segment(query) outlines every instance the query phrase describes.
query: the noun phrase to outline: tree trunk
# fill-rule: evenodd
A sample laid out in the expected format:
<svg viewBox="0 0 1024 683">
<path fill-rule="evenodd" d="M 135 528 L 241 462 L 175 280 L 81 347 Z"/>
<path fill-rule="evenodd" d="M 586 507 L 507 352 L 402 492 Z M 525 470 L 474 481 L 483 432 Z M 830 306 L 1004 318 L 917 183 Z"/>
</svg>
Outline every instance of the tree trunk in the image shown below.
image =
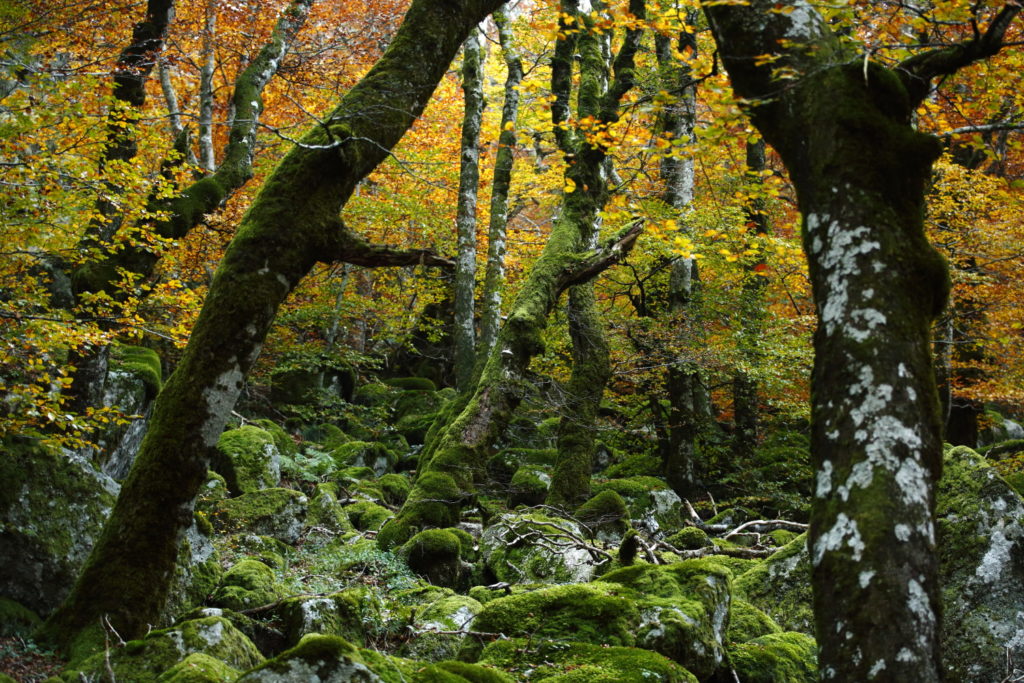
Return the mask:
<svg viewBox="0 0 1024 683">
<path fill-rule="evenodd" d="M 44 626 L 44 633 L 63 646 L 103 642 L 97 631 L 100 618 L 106 616 L 124 638 L 138 637 L 156 622 L 169 586 L 181 534 L 191 524 L 194 499 L 206 475 L 209 457 L 281 302 L 318 260 L 373 256 L 373 250 L 346 232 L 337 214 L 360 180 L 377 167 L 421 112 L 469 31 L 500 3 L 496 0 L 454 0 L 444 4 L 415 0 L 384 56 L 344 98 L 323 124 L 309 131 L 272 172 L 245 217 L 220 264 L 182 360 L 157 399 L 148 433 L 104 530 L 71 593 Z"/>
<path fill-rule="evenodd" d="M 760 362 L 761 356 L 758 350 L 758 343 L 763 329 L 764 315 L 764 290 L 767 280 L 759 274 L 759 267 L 764 263 L 759 260 L 745 267 L 740 309 L 739 353 L 746 368 L 738 369 L 733 378 L 733 396 L 734 430 L 732 444 L 732 454 L 737 463 L 749 462 L 758 444 L 760 432 L 758 381 L 751 371 Z M 748 181 L 752 186 L 752 197 L 745 208 L 748 229 L 755 236 L 768 235 L 769 227 L 765 203 L 762 193 L 762 172 L 766 169 L 765 144 L 763 139 L 746 143 L 746 161 Z"/>
<path fill-rule="evenodd" d="M 462 70 L 464 97 L 464 114 L 462 126 L 459 185 L 456 217 L 458 252 L 455 280 L 454 315 L 454 364 L 458 391 L 463 392 L 470 390 L 475 366 L 475 286 L 477 246 L 476 213 L 479 179 L 480 128 L 484 106 L 483 85 L 483 55 L 481 47 L 481 31 L 477 29 L 471 32 L 463 47 L 463 63 Z"/>
<path fill-rule="evenodd" d="M 502 297 L 508 214 L 508 198 L 514 161 L 514 154 L 517 143 L 515 128 L 518 112 L 519 95 L 518 86 L 523 77 L 523 67 L 504 10 L 497 10 L 493 16 L 498 27 L 501 50 L 508 71 L 504 89 L 504 98 L 492 188 L 488 234 L 488 252 L 482 300 L 483 307 L 477 351 L 478 365 L 489 356 L 496 340 L 501 320 Z"/>
<path fill-rule="evenodd" d="M 695 462 L 696 443 L 702 420 L 698 395 L 702 390 L 700 375 L 695 366 L 683 358 L 676 357 L 668 368 L 664 387 L 669 400 L 668 441 L 662 451 L 664 476 L 676 494 L 686 498 L 695 496 L 698 484 Z M 667 105 L 661 116 L 661 128 L 674 139 L 690 143 L 694 139 L 696 123 L 696 90 L 690 66 L 676 63 L 670 37 L 658 35 L 655 43 L 662 89 L 675 97 L 675 101 Z M 693 158 L 687 155 L 666 157 L 662 160 L 660 172 L 664 187 L 663 198 L 676 214 L 680 232 L 689 235 L 688 217 L 693 199 L 694 177 Z M 699 274 L 696 258 L 682 256 L 673 262 L 669 275 L 668 314 L 678 318 L 695 318 L 700 316 L 696 299 Z M 681 30 L 675 46 L 678 52 L 697 51 L 696 35 Z M 696 24 L 696 12 L 690 12 L 686 24 Z"/>
<path fill-rule="evenodd" d="M 934 486 L 941 472 L 942 447 L 936 390 L 930 354 L 930 325 L 946 303 L 949 287 L 945 261 L 928 243 L 923 230 L 924 190 L 940 146 L 934 138 L 913 131 L 910 117 L 936 74 L 951 73 L 985 53 L 971 44 L 920 54 L 891 71 L 845 49 L 820 15 L 804 2 L 789 3 L 789 12 L 778 12 L 778 3 L 755 0 L 748 6 L 714 5 L 705 9 L 737 95 L 749 102 L 751 119 L 788 167 L 803 215 L 804 243 L 819 321 L 814 340 L 815 362 L 812 378 L 812 459 L 817 475 L 809 541 L 822 680 L 941 681 L 938 638 L 940 613 L 935 547 Z M 781 84 L 772 76 L 775 69 L 791 69 L 798 76 Z"/>
</svg>

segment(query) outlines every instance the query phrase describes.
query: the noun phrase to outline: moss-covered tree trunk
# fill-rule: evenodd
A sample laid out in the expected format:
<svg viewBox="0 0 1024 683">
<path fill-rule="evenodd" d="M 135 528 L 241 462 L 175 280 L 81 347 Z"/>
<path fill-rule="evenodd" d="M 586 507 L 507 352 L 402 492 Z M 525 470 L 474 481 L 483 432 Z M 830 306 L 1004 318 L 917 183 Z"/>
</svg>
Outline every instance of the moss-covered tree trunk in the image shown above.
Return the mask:
<svg viewBox="0 0 1024 683">
<path fill-rule="evenodd" d="M 194 499 L 206 475 L 209 458 L 279 305 L 318 260 L 371 261 L 382 253 L 358 240 L 345 230 L 338 213 L 358 183 L 382 161 L 421 112 L 469 31 L 500 3 L 496 0 L 453 0 L 444 3 L 414 0 L 385 55 L 320 124 L 305 135 L 271 174 L 245 216 L 220 265 L 182 360 L 157 399 L 148 433 L 104 530 L 71 593 L 45 625 L 44 633 L 65 647 L 92 634 L 105 615 L 124 638 L 137 637 L 157 621 L 172 575 L 181 534 L 191 524 Z"/>
<path fill-rule="evenodd" d="M 482 300 L 483 311 L 481 315 L 480 332 L 477 348 L 478 365 L 482 363 L 489 355 L 495 343 L 500 325 L 501 317 L 507 225 L 509 212 L 508 205 L 515 151 L 517 140 L 515 128 L 518 114 L 519 95 L 518 86 L 523 77 L 523 68 L 509 23 L 509 18 L 502 9 L 494 13 L 493 17 L 498 28 L 501 51 L 507 70 L 501 121 L 493 176 L 488 233 L 488 249 Z"/>
<path fill-rule="evenodd" d="M 940 614 L 935 546 L 934 485 L 940 474 L 942 450 L 938 404 L 930 353 L 930 325 L 945 305 L 949 287 L 945 262 L 926 240 L 923 227 L 924 192 L 939 146 L 936 139 L 913 130 L 911 113 L 929 92 L 930 80 L 998 51 L 1007 27 L 1020 8 L 1007 5 L 986 32 L 967 44 L 919 53 L 891 71 L 842 46 L 818 12 L 801 0 L 787 3 L 754 0 L 748 5 L 708 5 L 705 10 L 736 93 L 747 101 L 753 123 L 779 153 L 795 185 L 803 220 L 803 237 L 818 316 L 812 384 L 812 457 L 817 476 L 809 543 L 822 680 L 942 681 L 938 639 Z M 796 78 L 780 82 L 772 75 L 777 68 L 792 70 Z"/>
<path fill-rule="evenodd" d="M 458 252 L 455 276 L 453 341 L 454 345 L 454 365 L 457 389 L 464 392 L 471 388 L 475 365 L 475 288 L 477 247 L 476 214 L 479 178 L 480 130 L 484 106 L 482 32 L 478 29 L 471 32 L 463 47 L 462 73 L 464 97 L 464 111 L 460 155 L 460 169 L 456 219 Z"/>
</svg>

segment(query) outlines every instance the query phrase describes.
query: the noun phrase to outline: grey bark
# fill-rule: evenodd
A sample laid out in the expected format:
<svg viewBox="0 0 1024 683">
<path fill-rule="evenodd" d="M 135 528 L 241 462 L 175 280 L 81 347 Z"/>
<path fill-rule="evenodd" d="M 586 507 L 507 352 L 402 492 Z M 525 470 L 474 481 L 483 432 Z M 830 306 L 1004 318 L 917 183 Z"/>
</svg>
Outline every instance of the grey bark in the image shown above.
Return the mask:
<svg viewBox="0 0 1024 683">
<path fill-rule="evenodd" d="M 454 304 L 455 314 L 453 338 L 454 344 L 454 363 L 457 389 L 465 392 L 471 387 L 475 364 L 475 294 L 477 239 L 477 219 L 476 215 L 479 179 L 480 129 L 485 103 L 483 93 L 483 53 L 481 47 L 482 32 L 477 29 L 471 32 L 463 47 L 463 60 L 462 71 L 464 98 L 464 110 L 460 154 L 460 169 L 456 219 L 458 252 L 455 276 L 455 289 Z"/>
</svg>

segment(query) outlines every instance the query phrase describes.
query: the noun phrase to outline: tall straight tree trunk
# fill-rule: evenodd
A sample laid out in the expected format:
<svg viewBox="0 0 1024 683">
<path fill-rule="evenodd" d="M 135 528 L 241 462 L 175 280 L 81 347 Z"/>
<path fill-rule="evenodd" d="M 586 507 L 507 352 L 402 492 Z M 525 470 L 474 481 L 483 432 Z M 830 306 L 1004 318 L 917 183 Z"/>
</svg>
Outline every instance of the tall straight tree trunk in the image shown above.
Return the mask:
<svg viewBox="0 0 1024 683">
<path fill-rule="evenodd" d="M 216 62 L 216 43 L 217 3 L 213 0 L 208 0 L 205 10 L 206 14 L 203 32 L 202 53 L 203 62 L 200 71 L 198 134 L 199 156 L 199 166 L 211 174 L 216 168 L 213 128 L 213 118 L 215 102 L 214 81 Z"/>
<path fill-rule="evenodd" d="M 483 85 L 483 52 L 481 46 L 482 32 L 477 29 L 471 32 L 463 47 L 463 60 L 462 71 L 464 98 L 464 114 L 462 128 L 459 183 L 456 220 L 458 252 L 455 276 L 454 317 L 454 363 L 457 389 L 465 393 L 471 386 L 475 364 L 475 286 L 477 243 L 477 225 L 476 214 L 479 179 L 480 130 L 484 106 Z"/>
<path fill-rule="evenodd" d="M 669 399 L 668 440 L 662 452 L 663 460 L 662 467 L 667 481 L 676 493 L 685 498 L 695 496 L 698 483 L 695 465 L 696 442 L 703 420 L 701 394 L 703 390 L 700 375 L 693 364 L 678 357 L 669 367 L 666 374 L 666 393 Z M 677 63 L 673 51 L 696 54 L 697 44 L 696 35 L 682 30 L 674 42 L 672 37 L 657 35 L 655 44 L 662 89 L 675 99 L 664 107 L 661 128 L 675 140 L 688 144 L 694 140 L 696 121 L 696 88 L 689 65 Z M 684 156 L 672 155 L 662 159 L 660 173 L 664 187 L 663 199 L 677 217 L 678 228 L 685 234 L 689 234 L 688 217 L 693 199 L 694 170 L 692 157 L 688 153 Z M 680 257 L 672 264 L 669 277 L 668 304 L 669 314 L 676 318 L 699 319 L 699 306 L 696 299 L 699 276 L 697 261 L 691 257 Z M 687 16 L 687 24 L 692 25 L 696 22 L 696 11 Z"/>
<path fill-rule="evenodd" d="M 760 434 L 759 403 L 759 389 L 757 379 L 749 369 L 739 368 L 734 375 L 732 382 L 733 394 L 734 430 L 732 442 L 732 453 L 737 462 L 749 461 L 757 446 Z M 760 361 L 758 343 L 763 329 L 764 315 L 764 289 L 767 281 L 760 273 L 759 266 L 763 266 L 763 261 L 759 260 L 747 266 L 744 277 L 740 307 L 739 351 L 742 363 L 752 370 Z M 751 187 L 752 198 L 748 200 L 745 210 L 748 229 L 755 236 L 768 235 L 769 225 L 765 202 L 762 192 L 762 174 L 766 167 L 766 146 L 764 140 L 760 139 L 746 142 L 746 163 L 748 182 Z"/>
<path fill-rule="evenodd" d="M 704 8 L 736 94 L 747 102 L 753 123 L 780 155 L 792 178 L 803 217 L 803 239 L 819 321 L 814 339 L 815 361 L 812 377 L 812 460 L 818 477 L 809 537 L 821 680 L 932 682 L 944 679 L 939 656 L 940 600 L 935 543 L 934 488 L 942 466 L 941 424 L 930 352 L 930 325 L 945 305 L 950 285 L 945 261 L 926 240 L 923 225 L 925 188 L 940 147 L 936 138 L 916 132 L 910 123 L 915 108 L 929 93 L 930 81 L 997 52 L 1019 5 L 1006 5 L 987 29 L 967 43 L 916 54 L 891 71 L 842 45 L 816 10 L 801 0 L 781 4 L 767 0 L 753 0 L 745 6 L 713 4 Z M 796 76 L 781 83 L 773 76 L 779 68 Z"/>
<path fill-rule="evenodd" d="M 515 129 L 518 113 L 519 95 L 518 86 L 523 77 L 523 68 L 509 23 L 509 19 L 503 8 L 492 15 L 498 28 L 501 51 L 507 70 L 506 80 L 504 86 L 504 98 L 492 188 L 488 234 L 488 250 L 482 301 L 483 308 L 477 351 L 478 365 L 482 363 L 489 355 L 497 338 L 501 317 L 508 215 L 508 201 L 517 142 Z"/>
<path fill-rule="evenodd" d="M 244 218 L 219 267 L 183 357 L 156 400 L 150 426 L 137 458 L 108 521 L 71 593 L 47 622 L 43 632 L 63 646 L 103 641 L 97 630 L 102 616 L 125 638 L 137 637 L 157 621 L 172 575 L 181 536 L 192 522 L 193 502 L 206 475 L 210 456 L 281 302 L 319 260 L 332 259 L 364 264 L 385 253 L 360 241 L 345 229 L 338 214 L 358 183 L 382 161 L 422 111 L 470 30 L 499 5 L 498 0 L 452 0 L 444 4 L 414 0 L 386 53 L 330 114 L 289 152 L 267 180 Z"/>
<path fill-rule="evenodd" d="M 485 477 L 484 466 L 490 447 L 506 428 L 516 407 L 529 390 L 528 366 L 533 357 L 543 350 L 542 336 L 549 315 L 565 288 L 585 283 L 629 251 L 639 233 L 638 223 L 599 250 L 587 252 L 597 206 L 602 206 L 606 188 L 602 178 L 604 149 L 580 144 L 581 156 L 566 170 L 567 186 L 561 210 L 540 258 L 532 266 L 476 384 L 475 390 L 448 427 L 436 435 L 429 455 L 421 460 L 420 473 L 400 512 L 381 529 L 377 541 L 385 549 L 404 542 L 418 530 L 456 525 L 462 506 L 472 500 L 477 483 Z M 611 122 L 617 119 L 621 97 L 634 85 L 634 58 L 643 30 L 639 28 L 629 29 L 612 66 L 615 78 L 607 87 L 591 78 L 586 88 L 580 86 L 581 110 L 598 112 L 597 121 Z M 579 34 L 566 30 L 565 16 L 577 14 L 574 1 L 563 2 L 562 27 L 568 38 L 558 41 L 552 63 L 553 116 L 560 146 L 574 145 L 577 131 L 557 126 L 569 120 L 574 55 Z M 585 74 L 587 60 L 595 60 L 601 69 L 607 68 L 599 47 L 591 45 L 581 55 Z M 632 0 L 629 10 L 642 19 L 643 2 Z"/>
</svg>

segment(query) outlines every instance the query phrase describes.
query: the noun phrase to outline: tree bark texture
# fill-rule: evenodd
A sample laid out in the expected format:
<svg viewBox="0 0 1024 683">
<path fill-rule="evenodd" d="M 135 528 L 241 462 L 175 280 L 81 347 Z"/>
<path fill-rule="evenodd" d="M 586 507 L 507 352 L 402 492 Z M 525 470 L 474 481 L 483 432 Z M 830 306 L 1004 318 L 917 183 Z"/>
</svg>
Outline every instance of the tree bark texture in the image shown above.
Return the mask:
<svg viewBox="0 0 1024 683">
<path fill-rule="evenodd" d="M 476 214 L 479 179 L 480 129 L 485 103 L 483 93 L 483 53 L 481 45 L 481 31 L 477 29 L 471 32 L 463 47 L 463 60 L 462 71 L 464 102 L 460 155 L 460 170 L 456 220 L 458 253 L 455 280 L 454 312 L 455 322 L 453 331 L 456 384 L 460 392 L 470 390 L 475 366 L 475 290 L 477 243 L 477 225 Z"/>
<path fill-rule="evenodd" d="M 923 227 L 924 189 L 939 148 L 936 139 L 913 131 L 910 120 L 915 102 L 897 73 L 844 51 L 819 14 L 803 0 L 787 3 L 791 12 L 774 12 L 775 3 L 755 0 L 749 6 L 713 5 L 705 9 L 736 93 L 747 100 L 752 121 L 781 156 L 794 183 L 803 217 L 803 235 L 819 322 L 814 340 L 815 362 L 812 380 L 812 459 L 818 476 L 809 539 L 822 680 L 939 681 L 942 677 L 939 656 L 939 593 L 935 550 L 934 485 L 940 473 L 942 456 L 937 397 L 929 348 L 931 322 L 945 304 L 949 287 L 945 262 L 925 239 Z M 783 82 L 773 78 L 772 69 L 790 66 L 799 76 Z M 779 58 L 768 66 L 758 57 L 767 53 Z"/>
<path fill-rule="evenodd" d="M 319 125 L 306 134 L 271 174 L 240 225 L 218 269 L 182 360 L 156 400 L 151 425 L 109 520 L 71 594 L 45 625 L 45 632 L 64 647 L 94 636 L 101 617 L 106 616 L 124 638 L 137 637 L 156 621 L 169 587 L 181 534 L 191 524 L 194 499 L 205 477 L 210 455 L 266 335 L 278 306 L 318 260 L 344 260 L 353 243 L 340 221 L 339 212 L 358 183 L 382 161 L 422 111 L 470 30 L 499 5 L 498 0 L 465 0 L 442 3 L 415 0 L 384 56 Z M 254 115 L 251 109 L 237 113 L 241 120 Z"/>
<path fill-rule="evenodd" d="M 518 113 L 519 95 L 518 86 L 523 77 L 523 66 L 504 10 L 499 10 L 492 14 L 498 29 L 502 55 L 508 71 L 504 87 L 504 99 L 493 178 L 488 231 L 488 248 L 482 302 L 483 307 L 477 351 L 478 365 L 488 357 L 496 340 L 501 321 L 502 297 L 507 234 L 508 202 L 517 139 L 515 129 Z"/>
</svg>

